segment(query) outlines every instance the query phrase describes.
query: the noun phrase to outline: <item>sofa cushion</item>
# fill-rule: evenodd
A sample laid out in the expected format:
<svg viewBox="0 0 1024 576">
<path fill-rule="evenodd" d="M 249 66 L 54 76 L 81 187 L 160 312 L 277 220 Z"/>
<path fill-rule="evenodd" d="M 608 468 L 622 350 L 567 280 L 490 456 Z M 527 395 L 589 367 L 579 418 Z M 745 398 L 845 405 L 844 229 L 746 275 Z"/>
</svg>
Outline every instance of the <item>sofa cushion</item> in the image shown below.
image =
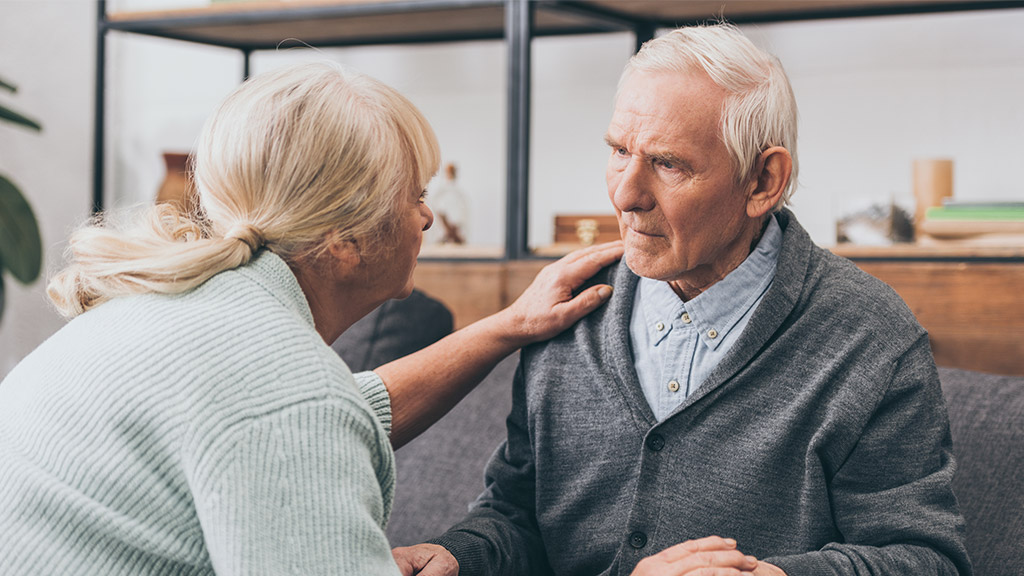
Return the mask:
<svg viewBox="0 0 1024 576">
<path fill-rule="evenodd" d="M 353 372 L 371 370 L 389 362 L 417 351 L 433 343 L 451 333 L 453 326 L 453 315 L 443 303 L 415 289 L 410 296 L 402 300 L 389 300 L 355 323 L 332 344 L 332 348 L 339 354 Z"/>
<path fill-rule="evenodd" d="M 396 452 L 397 483 L 395 500 L 387 531 L 392 546 L 408 546 L 438 536 L 465 516 L 469 505 L 484 489 L 483 473 L 490 456 L 506 436 L 505 419 L 511 408 L 512 381 L 518 361 L 518 353 L 500 363 L 482 383 L 448 414 L 428 430 Z"/>
<path fill-rule="evenodd" d="M 966 546 L 974 565 L 976 576 L 992 576 L 1019 572 L 1024 564 L 1024 476 L 1020 469 L 1024 462 L 1024 378 L 992 375 L 969 371 L 941 368 L 940 378 L 948 409 L 954 452 L 957 458 L 957 469 L 954 476 L 953 487 L 966 522 Z"/>
</svg>

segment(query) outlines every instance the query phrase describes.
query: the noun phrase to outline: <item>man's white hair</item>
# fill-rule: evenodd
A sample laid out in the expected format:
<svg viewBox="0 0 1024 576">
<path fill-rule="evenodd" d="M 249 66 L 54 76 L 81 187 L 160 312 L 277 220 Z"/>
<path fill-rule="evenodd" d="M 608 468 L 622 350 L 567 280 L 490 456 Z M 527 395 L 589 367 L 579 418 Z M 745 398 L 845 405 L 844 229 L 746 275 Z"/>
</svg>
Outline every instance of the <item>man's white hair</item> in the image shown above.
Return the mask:
<svg viewBox="0 0 1024 576">
<path fill-rule="evenodd" d="M 784 147 L 792 155 L 793 168 L 785 190 L 775 209 L 779 210 L 788 203 L 796 187 L 798 171 L 797 148 L 797 107 L 790 83 L 778 58 L 758 48 L 734 24 L 719 23 L 680 28 L 644 44 L 639 52 L 631 58 L 620 79 L 620 88 L 633 72 L 657 73 L 664 72 L 690 73 L 701 69 L 709 75 L 712 81 L 730 94 L 723 104 L 721 115 L 721 137 L 732 157 L 737 181 L 743 182 L 751 178 L 758 158 L 763 151 L 774 146 Z"/>
</svg>

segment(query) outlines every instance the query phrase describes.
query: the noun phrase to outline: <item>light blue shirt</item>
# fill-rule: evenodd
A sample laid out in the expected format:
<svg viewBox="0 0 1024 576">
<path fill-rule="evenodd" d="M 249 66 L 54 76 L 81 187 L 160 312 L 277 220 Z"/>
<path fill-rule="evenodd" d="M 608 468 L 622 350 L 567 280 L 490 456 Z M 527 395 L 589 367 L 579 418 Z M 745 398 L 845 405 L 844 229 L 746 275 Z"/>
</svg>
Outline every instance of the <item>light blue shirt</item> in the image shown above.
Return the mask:
<svg viewBox="0 0 1024 576">
<path fill-rule="evenodd" d="M 777 261 L 783 233 L 773 216 L 754 251 L 735 270 L 690 301 L 684 303 L 666 282 L 642 278 L 635 294 L 630 329 L 634 365 L 644 394 L 657 420 L 664 420 L 705 380 L 737 340 L 775 277 Z"/>
</svg>

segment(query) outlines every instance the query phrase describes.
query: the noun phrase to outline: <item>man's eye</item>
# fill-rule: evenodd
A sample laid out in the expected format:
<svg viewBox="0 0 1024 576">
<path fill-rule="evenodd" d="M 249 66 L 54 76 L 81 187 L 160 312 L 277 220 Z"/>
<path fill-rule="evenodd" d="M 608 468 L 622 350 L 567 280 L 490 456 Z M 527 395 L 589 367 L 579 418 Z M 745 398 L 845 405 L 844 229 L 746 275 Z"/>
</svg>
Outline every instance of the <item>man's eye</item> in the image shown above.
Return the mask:
<svg viewBox="0 0 1024 576">
<path fill-rule="evenodd" d="M 676 167 L 674 165 L 671 161 L 665 160 L 655 160 L 655 164 L 665 169 L 672 170 Z"/>
<path fill-rule="evenodd" d="M 626 156 L 628 155 L 628 151 L 624 148 L 623 147 L 619 147 L 615 149 L 615 153 L 620 156 Z"/>
</svg>

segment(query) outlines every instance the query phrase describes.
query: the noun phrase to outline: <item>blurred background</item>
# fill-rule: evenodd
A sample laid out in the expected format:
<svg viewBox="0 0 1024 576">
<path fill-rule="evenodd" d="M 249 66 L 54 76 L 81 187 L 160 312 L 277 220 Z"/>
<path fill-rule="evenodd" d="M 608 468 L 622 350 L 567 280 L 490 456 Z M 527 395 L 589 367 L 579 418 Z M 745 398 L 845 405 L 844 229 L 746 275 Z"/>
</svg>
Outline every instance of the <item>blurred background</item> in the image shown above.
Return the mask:
<svg viewBox="0 0 1024 576">
<path fill-rule="evenodd" d="M 1024 8 L 992 9 L 743 24 L 753 41 L 781 57 L 792 82 L 800 109 L 800 181 L 792 208 L 819 245 L 836 245 L 838 219 L 871 206 L 896 206 L 915 211 L 913 161 L 931 158 L 952 159 L 952 195 L 959 200 L 1014 202 L 1024 198 L 1019 176 L 1024 134 Z M 64 323 L 45 298 L 46 277 L 61 266 L 68 233 L 90 216 L 93 204 L 93 159 L 98 3 L 88 0 L 0 0 L 0 78 L 18 87 L 16 94 L 0 93 L 0 102 L 40 122 L 42 132 L 0 123 L 0 172 L 15 182 L 32 206 L 41 231 L 43 276 L 28 287 L 5 277 L 5 309 L 0 325 L 0 377 Z M 502 39 L 328 48 L 296 36 L 313 49 L 293 41 L 250 54 L 252 74 L 306 58 L 340 60 L 397 88 L 422 109 L 440 137 L 444 164 L 454 164 L 461 229 L 472 260 L 501 259 L 505 242 L 509 81 L 507 45 Z M 243 78 L 243 55 L 236 50 L 112 30 L 106 36 L 103 206 L 116 209 L 153 201 L 168 173 L 163 154 L 189 152 L 207 115 Z M 526 255 L 554 253 L 556 217 L 567 214 L 611 214 L 603 178 L 607 151 L 603 141 L 619 73 L 636 46 L 633 32 L 538 37 L 533 40 Z M 107 2 L 106 13 L 207 8 L 207 0 L 124 0 Z M 427 247 L 443 260 L 460 255 Z M 447 186 L 443 169 L 431 188 Z"/>
</svg>

